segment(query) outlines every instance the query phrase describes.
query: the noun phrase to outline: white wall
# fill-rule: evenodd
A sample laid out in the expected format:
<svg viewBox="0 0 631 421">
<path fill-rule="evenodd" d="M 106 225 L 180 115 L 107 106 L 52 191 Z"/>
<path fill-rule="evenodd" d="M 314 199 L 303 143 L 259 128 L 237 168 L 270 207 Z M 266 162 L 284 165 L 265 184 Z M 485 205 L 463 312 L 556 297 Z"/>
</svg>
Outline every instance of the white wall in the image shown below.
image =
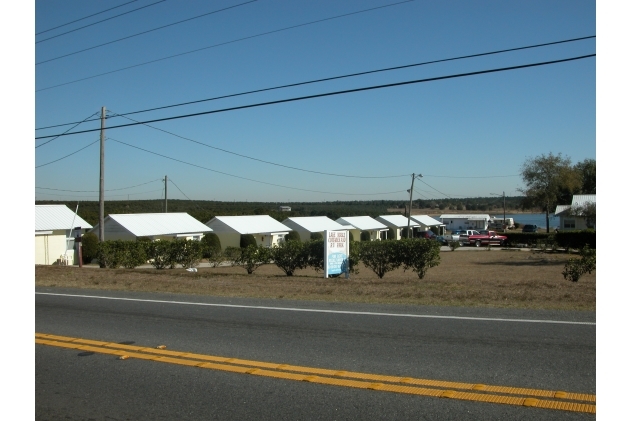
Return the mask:
<svg viewBox="0 0 631 421">
<path fill-rule="evenodd" d="M 52 234 L 44 235 L 35 235 L 35 264 L 48 265 L 55 264 L 61 255 L 65 255 L 66 251 L 66 230 L 56 230 Z"/>
</svg>

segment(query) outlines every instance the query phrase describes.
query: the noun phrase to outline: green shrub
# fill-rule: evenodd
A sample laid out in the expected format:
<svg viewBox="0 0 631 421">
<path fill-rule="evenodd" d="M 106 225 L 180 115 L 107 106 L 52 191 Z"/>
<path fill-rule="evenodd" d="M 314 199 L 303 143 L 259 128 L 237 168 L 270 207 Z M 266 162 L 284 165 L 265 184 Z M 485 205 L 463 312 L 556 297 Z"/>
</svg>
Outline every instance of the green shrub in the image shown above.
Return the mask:
<svg viewBox="0 0 631 421">
<path fill-rule="evenodd" d="M 251 245 L 255 246 L 256 248 L 257 244 L 256 240 L 252 234 L 242 234 L 240 238 L 240 247 L 242 248 L 246 248 Z"/>
<path fill-rule="evenodd" d="M 204 246 L 199 240 L 178 240 L 171 243 L 175 250 L 175 262 L 185 268 L 190 268 L 198 266 L 203 256 Z"/>
<path fill-rule="evenodd" d="M 223 258 L 232 266 L 234 266 L 241 255 L 241 248 L 233 247 L 226 247 L 226 248 L 223 253 Z"/>
<path fill-rule="evenodd" d="M 596 269 L 596 250 L 591 248 L 586 244 L 580 251 L 580 259 L 574 258 L 570 258 L 566 264 L 562 273 L 565 279 L 573 282 L 577 282 L 581 276 L 586 273 L 590 273 Z"/>
<path fill-rule="evenodd" d="M 322 233 L 318 232 L 315 232 L 310 234 L 310 240 L 323 240 L 323 236 Z"/>
<path fill-rule="evenodd" d="M 419 278 L 423 279 L 428 269 L 436 266 L 440 264 L 440 244 L 436 241 L 428 239 L 406 239 L 399 242 L 398 246 L 400 258 L 405 270 L 411 269 L 416 272 Z"/>
<path fill-rule="evenodd" d="M 560 231 L 555 234 L 555 239 L 559 247 L 563 248 L 567 250 L 572 249 L 582 249 L 586 244 L 592 249 L 596 249 L 596 232 L 593 230 L 581 230 L 579 231 Z"/>
<path fill-rule="evenodd" d="M 89 232 L 82 236 L 82 256 L 83 264 L 87 264 L 91 263 L 93 259 L 97 258 L 99 240 L 97 235 L 93 233 Z"/>
<path fill-rule="evenodd" d="M 286 235 L 285 236 L 285 241 L 301 241 L 301 239 L 299 233 L 296 231 L 291 231 Z"/>
<path fill-rule="evenodd" d="M 512 232 L 505 232 L 501 234 L 506 236 L 507 240 L 505 241 L 505 245 L 513 247 L 519 244 L 523 244 L 530 247 L 532 246 L 536 246 L 537 242 L 541 240 L 546 240 L 550 234 L 544 233 L 534 233 Z"/>
<path fill-rule="evenodd" d="M 350 241 L 349 246 L 349 257 L 348 261 L 349 267 L 349 273 L 358 274 L 359 272 L 358 266 L 361 260 L 360 252 L 361 244 L 362 243 Z"/>
<path fill-rule="evenodd" d="M 203 247 L 203 258 L 210 258 L 214 255 L 217 256 L 217 251 L 221 252 L 221 243 L 219 237 L 214 233 L 208 233 L 203 236 L 201 240 L 200 240 Z"/>
<path fill-rule="evenodd" d="M 149 246 L 149 252 L 148 257 L 153 267 L 157 269 L 174 268 L 176 263 L 177 254 L 174 249 L 173 241 L 167 240 L 152 241 Z"/>
<path fill-rule="evenodd" d="M 450 246 L 451 251 L 455 251 L 456 249 L 460 247 L 460 242 L 458 241 L 449 241 L 448 244 L 449 248 Z"/>
<path fill-rule="evenodd" d="M 318 274 L 320 270 L 324 270 L 324 242 L 323 238 L 318 240 L 312 240 L 304 244 L 305 249 L 306 247 L 307 259 L 307 266 L 312 267 Z"/>
<path fill-rule="evenodd" d="M 349 241 L 352 242 L 354 241 L 354 237 L 352 232 L 350 230 L 349 233 Z"/>
<path fill-rule="evenodd" d="M 369 241 L 371 240 L 370 235 L 371 234 L 367 231 L 362 231 L 360 234 L 360 240 L 363 241 Z"/>
<path fill-rule="evenodd" d="M 376 274 L 379 278 L 383 278 L 386 273 L 394 270 L 401 266 L 402 263 L 399 252 L 398 242 L 390 241 L 375 241 L 371 242 L 361 242 L 359 250 L 359 259 Z"/>
<path fill-rule="evenodd" d="M 279 245 L 271 249 L 273 262 L 288 276 L 292 276 L 297 269 L 304 269 L 308 264 L 308 250 L 301 241 L 290 241 L 279 242 Z"/>
<path fill-rule="evenodd" d="M 114 268 L 114 269 L 119 267 L 122 265 L 123 257 L 123 253 L 120 247 L 115 242 L 110 240 L 98 243 L 97 255 L 97 259 L 99 263 L 100 267 Z"/>
<path fill-rule="evenodd" d="M 122 266 L 128 269 L 132 269 L 147 262 L 147 255 L 145 246 L 142 242 L 134 241 L 116 241 L 115 245 L 121 253 L 120 261 Z"/>
<path fill-rule="evenodd" d="M 248 274 L 252 274 L 257 268 L 270 262 L 271 258 L 271 253 L 270 249 L 263 246 L 259 246 L 249 245 L 248 247 L 240 249 L 240 254 L 235 261 L 235 265 L 245 268 Z"/>
</svg>

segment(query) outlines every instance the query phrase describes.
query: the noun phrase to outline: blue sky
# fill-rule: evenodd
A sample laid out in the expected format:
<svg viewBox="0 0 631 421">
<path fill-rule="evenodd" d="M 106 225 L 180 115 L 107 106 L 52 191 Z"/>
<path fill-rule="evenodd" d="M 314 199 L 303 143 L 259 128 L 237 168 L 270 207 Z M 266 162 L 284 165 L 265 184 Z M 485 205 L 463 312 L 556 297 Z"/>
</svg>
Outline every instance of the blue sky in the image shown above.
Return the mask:
<svg viewBox="0 0 631 421">
<path fill-rule="evenodd" d="M 169 185 L 169 198 L 284 202 L 301 201 L 406 199 L 411 173 L 424 174 L 415 184 L 415 198 L 473 197 L 501 193 L 516 195 L 521 183 L 518 170 L 526 158 L 551 152 L 567 154 L 574 162 L 596 157 L 596 58 L 539 67 L 368 91 L 155 123 L 154 127 L 218 148 L 259 159 L 307 170 L 365 177 L 403 176 L 391 178 L 335 177 L 279 167 L 221 152 L 145 126 L 106 130 L 105 199 L 159 199 L 165 174 L 178 186 Z M 112 112 L 123 113 L 223 95 L 363 71 L 574 38 L 596 34 L 596 6 L 594 1 L 448 2 L 413 1 L 252 38 L 59 87 L 52 86 L 189 51 L 305 23 L 390 4 L 397 1 L 288 1 L 260 0 L 171 27 L 35 66 L 35 128 L 83 120 L 104 106 Z M 596 53 L 595 39 L 566 44 L 411 68 L 208 102 L 129 116 L 137 120 L 148 120 L 308 95 L 566 58 Z M 48 164 L 99 139 L 98 132 L 61 137 L 35 149 L 35 199 L 97 200 L 100 164 L 98 142 L 68 158 Z M 36 44 L 36 63 L 246 1 L 165 1 L 126 15 Z M 48 0 L 35 2 L 35 33 L 122 4 L 126 0 L 98 2 Z M 138 0 L 122 7 L 36 36 L 37 41 L 158 1 Z M 35 130 L 36 137 L 61 133 L 72 126 Z M 76 130 L 97 129 L 98 120 L 79 125 Z M 128 123 L 124 118 L 111 118 L 106 126 Z M 132 148 L 120 141 L 164 156 Z M 50 139 L 35 140 L 37 146 Z"/>
</svg>

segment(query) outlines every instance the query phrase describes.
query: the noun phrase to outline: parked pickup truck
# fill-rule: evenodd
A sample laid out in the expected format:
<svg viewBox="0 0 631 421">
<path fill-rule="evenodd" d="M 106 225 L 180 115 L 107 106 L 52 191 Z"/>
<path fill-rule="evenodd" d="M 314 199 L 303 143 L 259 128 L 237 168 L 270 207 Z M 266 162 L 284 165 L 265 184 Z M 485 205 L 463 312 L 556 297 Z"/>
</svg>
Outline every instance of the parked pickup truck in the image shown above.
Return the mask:
<svg viewBox="0 0 631 421">
<path fill-rule="evenodd" d="M 455 241 L 459 242 L 460 247 L 461 246 L 469 244 L 468 238 L 472 235 L 479 235 L 480 232 L 473 230 L 455 230 L 449 235 L 443 236 L 447 244 L 451 241 Z"/>
<path fill-rule="evenodd" d="M 477 247 L 491 245 L 504 245 L 504 243 L 507 239 L 507 237 L 502 235 L 498 235 L 495 231 L 489 231 L 483 230 L 480 234 L 476 235 L 470 235 L 468 238 L 468 245 L 474 245 Z"/>
</svg>

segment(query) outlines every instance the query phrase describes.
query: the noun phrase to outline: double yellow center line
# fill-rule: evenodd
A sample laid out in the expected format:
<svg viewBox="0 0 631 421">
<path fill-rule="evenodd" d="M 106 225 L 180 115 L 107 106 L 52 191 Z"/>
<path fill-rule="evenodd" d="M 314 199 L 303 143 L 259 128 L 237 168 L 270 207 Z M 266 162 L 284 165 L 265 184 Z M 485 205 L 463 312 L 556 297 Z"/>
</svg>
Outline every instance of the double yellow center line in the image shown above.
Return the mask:
<svg viewBox="0 0 631 421">
<path fill-rule="evenodd" d="M 121 359 L 132 358 L 231 372 L 330 385 L 443 398 L 523 406 L 589 413 L 596 413 L 596 395 L 568 392 L 443 381 L 406 377 L 382 375 L 280 364 L 166 350 L 164 346 L 153 348 L 47 334 L 35 333 L 35 343 L 39 344 L 117 356 Z"/>
</svg>

